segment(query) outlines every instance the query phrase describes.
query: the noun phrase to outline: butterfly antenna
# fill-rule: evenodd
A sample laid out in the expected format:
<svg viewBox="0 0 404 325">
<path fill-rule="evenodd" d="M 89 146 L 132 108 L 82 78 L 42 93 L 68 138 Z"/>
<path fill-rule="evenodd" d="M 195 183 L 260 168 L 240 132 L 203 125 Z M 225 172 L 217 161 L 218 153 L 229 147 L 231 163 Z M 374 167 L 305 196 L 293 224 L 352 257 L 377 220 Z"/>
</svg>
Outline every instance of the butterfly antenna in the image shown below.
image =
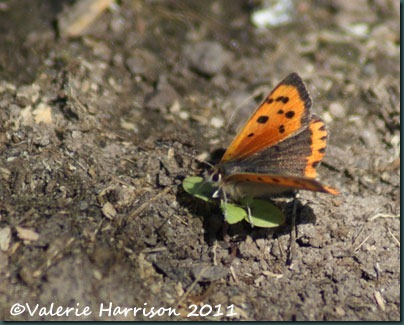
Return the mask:
<svg viewBox="0 0 404 325">
<path fill-rule="evenodd" d="M 210 168 L 214 168 L 214 165 L 203 159 L 198 158 L 196 155 L 194 155 L 184 152 L 184 156 L 185 155 L 191 158 L 192 158 L 200 163 L 204 164 L 210 167 Z"/>
<path fill-rule="evenodd" d="M 213 165 L 207 161 L 199 158 L 196 155 L 185 152 L 180 153 L 191 158 L 199 162 L 200 163 L 204 164 L 212 168 L 215 166 Z M 168 145 L 160 142 L 157 142 L 158 145 L 169 150 L 174 149 L 173 146 Z"/>
<path fill-rule="evenodd" d="M 246 103 L 257 96 L 261 93 L 263 93 L 263 91 L 259 88 L 255 90 L 251 95 L 247 96 L 237 105 L 236 106 L 227 122 L 226 129 L 227 130 L 229 130 L 230 127 L 233 123 L 235 117 L 238 113 L 241 108 L 246 105 Z"/>
</svg>

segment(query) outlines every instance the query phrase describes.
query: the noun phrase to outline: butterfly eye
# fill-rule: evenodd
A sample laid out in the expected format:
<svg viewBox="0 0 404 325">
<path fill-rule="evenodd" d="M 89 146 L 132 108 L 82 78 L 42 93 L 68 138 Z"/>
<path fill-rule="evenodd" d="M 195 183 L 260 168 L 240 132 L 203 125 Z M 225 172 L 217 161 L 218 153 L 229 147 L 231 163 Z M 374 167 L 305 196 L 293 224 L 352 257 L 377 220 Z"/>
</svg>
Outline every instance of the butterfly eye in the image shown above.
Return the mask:
<svg viewBox="0 0 404 325">
<path fill-rule="evenodd" d="M 210 180 L 213 182 L 219 182 L 221 179 L 221 172 L 219 170 L 215 170 L 210 176 Z"/>
</svg>

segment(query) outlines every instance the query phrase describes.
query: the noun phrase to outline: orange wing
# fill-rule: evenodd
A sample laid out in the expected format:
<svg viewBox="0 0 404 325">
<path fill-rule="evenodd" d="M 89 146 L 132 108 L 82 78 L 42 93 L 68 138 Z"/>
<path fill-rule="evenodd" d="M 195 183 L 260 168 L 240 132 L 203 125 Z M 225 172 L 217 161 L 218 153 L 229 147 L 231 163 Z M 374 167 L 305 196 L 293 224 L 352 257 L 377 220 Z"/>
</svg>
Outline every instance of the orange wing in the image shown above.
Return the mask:
<svg viewBox="0 0 404 325">
<path fill-rule="evenodd" d="M 235 186 L 243 184 L 258 184 L 272 186 L 272 189 L 286 190 L 290 189 L 297 190 L 307 190 L 317 192 L 321 192 L 335 195 L 339 195 L 340 193 L 338 190 L 328 186 L 323 185 L 319 182 L 314 179 L 304 177 L 292 176 L 282 176 L 271 174 L 267 174 L 243 173 L 230 175 L 225 181 L 228 183 L 233 183 Z"/>
<path fill-rule="evenodd" d="M 325 154 L 327 142 L 327 137 L 328 137 L 324 122 L 317 116 L 313 115 L 312 119 L 309 124 L 310 138 L 311 142 L 310 144 L 311 154 L 307 158 L 307 162 L 306 167 L 304 172 L 304 176 L 311 178 L 316 178 L 316 168 L 320 163 Z"/>
<path fill-rule="evenodd" d="M 265 148 L 273 145 L 291 136 L 307 125 L 310 118 L 310 114 L 311 100 L 307 90 L 301 79 L 296 73 L 292 73 L 283 80 L 267 97 L 252 115 L 230 145 L 221 160 L 221 163 L 232 160 L 239 159 L 249 156 Z"/>
</svg>

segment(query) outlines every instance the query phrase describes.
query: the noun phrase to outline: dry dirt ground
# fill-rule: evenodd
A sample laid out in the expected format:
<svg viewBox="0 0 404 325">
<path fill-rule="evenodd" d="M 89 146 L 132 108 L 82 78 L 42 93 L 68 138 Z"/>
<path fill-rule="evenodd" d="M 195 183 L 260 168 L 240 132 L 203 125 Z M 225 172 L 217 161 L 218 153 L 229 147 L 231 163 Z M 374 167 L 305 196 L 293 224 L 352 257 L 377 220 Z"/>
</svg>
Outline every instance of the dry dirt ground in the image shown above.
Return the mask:
<svg viewBox="0 0 404 325">
<path fill-rule="evenodd" d="M 295 320 L 400 320 L 400 214 L 399 1 L 294 1 L 286 11 L 289 21 L 280 26 L 259 29 L 251 23 L 251 16 L 262 1 L 116 1 L 91 25 L 84 36 L 65 38 L 60 23 L 75 3 L 70 1 L 16 1 L 0 2 L 0 319 L 11 320 Z M 196 155 L 209 159 L 209 155 L 226 148 L 241 123 L 269 90 L 292 71 L 301 74 L 314 100 L 313 111 L 325 120 L 331 135 L 326 156 L 318 171 L 323 182 L 341 189 L 340 197 L 301 191 L 298 201 L 295 239 L 291 242 L 291 201 L 279 202 L 287 217 L 287 224 L 275 229 L 252 228 L 245 222 L 226 227 L 219 208 L 187 195 L 180 186 L 185 176 L 202 174 L 204 167 L 191 158 Z M 59 305 L 65 316 L 51 315 L 54 311 Z M 162 314 L 151 318 L 152 306 Z M 66 317 L 68 307 L 76 308 Z"/>
</svg>

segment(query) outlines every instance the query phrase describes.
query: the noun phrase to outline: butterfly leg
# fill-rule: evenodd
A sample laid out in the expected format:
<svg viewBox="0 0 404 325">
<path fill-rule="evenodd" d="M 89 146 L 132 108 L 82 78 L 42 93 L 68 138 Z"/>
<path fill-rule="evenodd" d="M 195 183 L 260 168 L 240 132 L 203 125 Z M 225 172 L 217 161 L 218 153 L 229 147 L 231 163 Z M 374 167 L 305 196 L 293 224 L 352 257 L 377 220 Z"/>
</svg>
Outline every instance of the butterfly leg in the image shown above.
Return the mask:
<svg viewBox="0 0 404 325">
<path fill-rule="evenodd" d="M 251 210 L 249 205 L 247 203 L 247 210 L 249 222 L 252 228 L 254 227 L 254 224 L 252 218 Z"/>
<path fill-rule="evenodd" d="M 226 193 L 224 190 L 222 191 L 224 200 L 222 200 L 220 201 L 222 202 L 224 201 L 224 204 L 226 208 L 224 211 L 224 216 L 226 221 L 227 219 L 227 202 L 228 202 Z M 219 188 L 214 194 L 214 195 L 222 189 Z"/>
</svg>

